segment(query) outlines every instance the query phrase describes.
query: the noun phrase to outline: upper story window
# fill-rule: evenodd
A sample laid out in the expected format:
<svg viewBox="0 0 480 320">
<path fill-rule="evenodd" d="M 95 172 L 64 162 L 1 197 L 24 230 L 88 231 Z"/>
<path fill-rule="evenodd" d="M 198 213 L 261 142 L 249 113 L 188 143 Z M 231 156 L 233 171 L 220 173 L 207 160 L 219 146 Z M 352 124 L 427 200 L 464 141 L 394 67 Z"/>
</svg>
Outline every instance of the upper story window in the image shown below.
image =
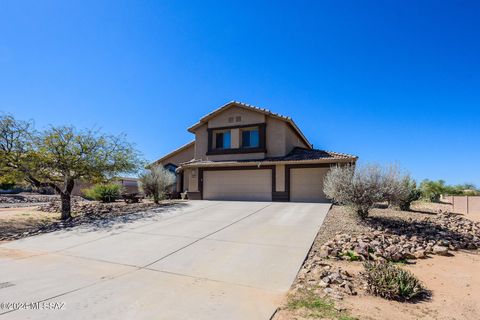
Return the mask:
<svg viewBox="0 0 480 320">
<path fill-rule="evenodd" d="M 229 131 L 224 131 L 222 132 L 216 132 L 215 135 L 215 148 L 218 149 L 230 149 L 231 147 L 231 132 Z"/>
<path fill-rule="evenodd" d="M 255 148 L 259 147 L 259 132 L 258 128 L 249 128 L 247 129 L 243 129 L 242 132 L 242 147 L 245 148 Z"/>
<path fill-rule="evenodd" d="M 233 125 L 222 127 L 207 128 L 207 155 L 235 154 L 260 153 L 266 153 L 266 123 L 255 123 L 257 124 L 239 125 Z"/>
</svg>

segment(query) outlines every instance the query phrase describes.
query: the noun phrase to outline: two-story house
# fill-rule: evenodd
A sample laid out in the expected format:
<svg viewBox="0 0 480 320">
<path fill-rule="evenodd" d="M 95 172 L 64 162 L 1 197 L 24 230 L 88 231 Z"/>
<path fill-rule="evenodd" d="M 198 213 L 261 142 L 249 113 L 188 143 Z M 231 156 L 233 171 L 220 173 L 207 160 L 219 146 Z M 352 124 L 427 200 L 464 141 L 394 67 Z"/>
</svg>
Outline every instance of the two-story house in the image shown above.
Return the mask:
<svg viewBox="0 0 480 320">
<path fill-rule="evenodd" d="M 153 163 L 153 165 L 162 165 L 176 172 L 177 176 L 176 191 L 187 192 L 190 199 L 227 200 L 282 201 L 315 202 L 327 201 L 323 191 L 323 180 L 330 167 L 337 165 L 354 164 L 358 158 L 351 155 L 314 149 L 302 132 L 292 119 L 269 111 L 239 102 L 230 102 L 205 116 L 187 130 L 195 135 L 195 140 L 175 150 Z"/>
</svg>

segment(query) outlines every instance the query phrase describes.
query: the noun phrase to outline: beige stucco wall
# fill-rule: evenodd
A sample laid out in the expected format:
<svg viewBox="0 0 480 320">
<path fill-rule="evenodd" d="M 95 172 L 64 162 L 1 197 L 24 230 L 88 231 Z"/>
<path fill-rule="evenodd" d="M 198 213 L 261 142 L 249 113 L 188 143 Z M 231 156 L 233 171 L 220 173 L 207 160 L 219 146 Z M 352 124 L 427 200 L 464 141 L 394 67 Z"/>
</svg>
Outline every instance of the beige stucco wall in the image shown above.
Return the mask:
<svg viewBox="0 0 480 320">
<path fill-rule="evenodd" d="M 207 125 L 203 125 L 201 126 L 195 130 L 196 143 L 195 144 L 195 159 L 202 160 L 206 160 L 206 154 L 208 150 L 208 138 Z"/>
<path fill-rule="evenodd" d="M 285 191 L 285 165 L 276 165 L 276 169 L 275 167 L 276 173 L 276 190 L 274 191 L 281 192 Z"/>
<path fill-rule="evenodd" d="M 206 156 L 207 159 L 211 161 L 220 161 L 239 160 L 251 160 L 260 159 L 258 160 L 264 159 L 266 154 L 264 153 L 244 153 L 242 154 L 236 154 L 216 155 L 210 155 Z"/>
<path fill-rule="evenodd" d="M 287 154 L 295 147 L 299 147 L 308 148 L 307 144 L 303 141 L 297 133 L 285 122 L 276 118 L 268 117 L 267 120 L 266 134 L 267 156 L 270 157 L 283 156 Z"/>
<path fill-rule="evenodd" d="M 241 107 L 232 107 L 217 115 L 213 118 L 209 120 L 208 125 L 209 128 L 223 127 L 228 126 L 243 125 L 261 123 L 265 122 L 265 115 L 261 113 L 248 110 Z M 237 117 L 241 117 L 240 121 L 235 120 Z M 233 118 L 233 122 L 229 122 L 229 118 Z"/>
<path fill-rule="evenodd" d="M 266 124 L 266 142 L 267 156 L 269 157 L 284 156 L 288 152 L 285 147 L 286 135 L 286 126 L 284 121 L 270 117 L 268 117 Z"/>
<path fill-rule="evenodd" d="M 195 144 L 193 144 L 187 148 L 176 153 L 164 159 L 160 162 L 160 164 L 165 165 L 171 163 L 177 166 L 181 165 L 179 164 L 181 163 L 189 161 L 193 159 L 195 155 Z"/>
<path fill-rule="evenodd" d="M 449 199 L 453 205 L 453 212 L 457 213 L 468 214 L 480 214 L 480 196 L 451 196 L 453 197 L 449 197 Z"/>
<path fill-rule="evenodd" d="M 285 123 L 284 124 L 286 129 L 286 133 L 285 146 L 287 153 L 289 152 L 295 147 L 309 148 L 309 147 L 290 126 Z"/>
</svg>

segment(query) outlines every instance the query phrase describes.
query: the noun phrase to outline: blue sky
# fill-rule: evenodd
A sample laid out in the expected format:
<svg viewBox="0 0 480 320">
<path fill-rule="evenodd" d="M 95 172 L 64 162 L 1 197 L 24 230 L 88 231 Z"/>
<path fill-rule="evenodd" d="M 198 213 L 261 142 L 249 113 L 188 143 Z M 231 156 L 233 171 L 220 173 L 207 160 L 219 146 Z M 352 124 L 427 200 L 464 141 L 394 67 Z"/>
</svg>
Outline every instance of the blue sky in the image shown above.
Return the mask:
<svg viewBox="0 0 480 320">
<path fill-rule="evenodd" d="M 34 119 L 39 129 L 49 125 L 72 124 L 80 128 L 99 127 L 110 133 L 126 133 L 148 160 L 153 160 L 194 138 L 185 129 L 213 109 L 231 100 L 238 100 L 293 117 L 316 148 L 356 154 L 363 162 L 398 163 L 416 178 L 444 179 L 451 183 L 473 182 L 480 186 L 478 163 L 480 156 L 480 2 L 475 1 L 180 1 L 39 1 L 0 0 L 0 112 L 9 113 L 21 119 Z"/>
</svg>

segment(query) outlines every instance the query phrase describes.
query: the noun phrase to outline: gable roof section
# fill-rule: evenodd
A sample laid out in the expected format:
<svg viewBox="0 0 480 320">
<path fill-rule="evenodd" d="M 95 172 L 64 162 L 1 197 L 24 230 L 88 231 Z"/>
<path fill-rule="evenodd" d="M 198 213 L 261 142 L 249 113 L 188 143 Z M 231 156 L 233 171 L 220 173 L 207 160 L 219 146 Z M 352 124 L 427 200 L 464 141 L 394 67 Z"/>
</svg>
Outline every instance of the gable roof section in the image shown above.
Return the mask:
<svg viewBox="0 0 480 320">
<path fill-rule="evenodd" d="M 294 130 L 308 146 L 312 146 L 311 144 L 295 123 L 291 117 L 286 116 L 275 113 L 267 109 L 261 108 L 244 103 L 236 101 L 231 101 L 201 118 L 199 122 L 188 128 L 188 131 L 194 133 L 194 130 L 207 122 L 218 114 L 230 108 L 235 107 L 240 107 L 252 111 L 261 113 L 283 121 L 289 124 Z"/>
<path fill-rule="evenodd" d="M 184 150 L 185 150 L 194 145 L 195 145 L 195 140 L 192 141 L 180 147 L 165 155 L 159 159 L 148 165 L 148 167 L 155 165 L 163 161 L 168 158 L 173 156 L 179 153 Z"/>
</svg>

